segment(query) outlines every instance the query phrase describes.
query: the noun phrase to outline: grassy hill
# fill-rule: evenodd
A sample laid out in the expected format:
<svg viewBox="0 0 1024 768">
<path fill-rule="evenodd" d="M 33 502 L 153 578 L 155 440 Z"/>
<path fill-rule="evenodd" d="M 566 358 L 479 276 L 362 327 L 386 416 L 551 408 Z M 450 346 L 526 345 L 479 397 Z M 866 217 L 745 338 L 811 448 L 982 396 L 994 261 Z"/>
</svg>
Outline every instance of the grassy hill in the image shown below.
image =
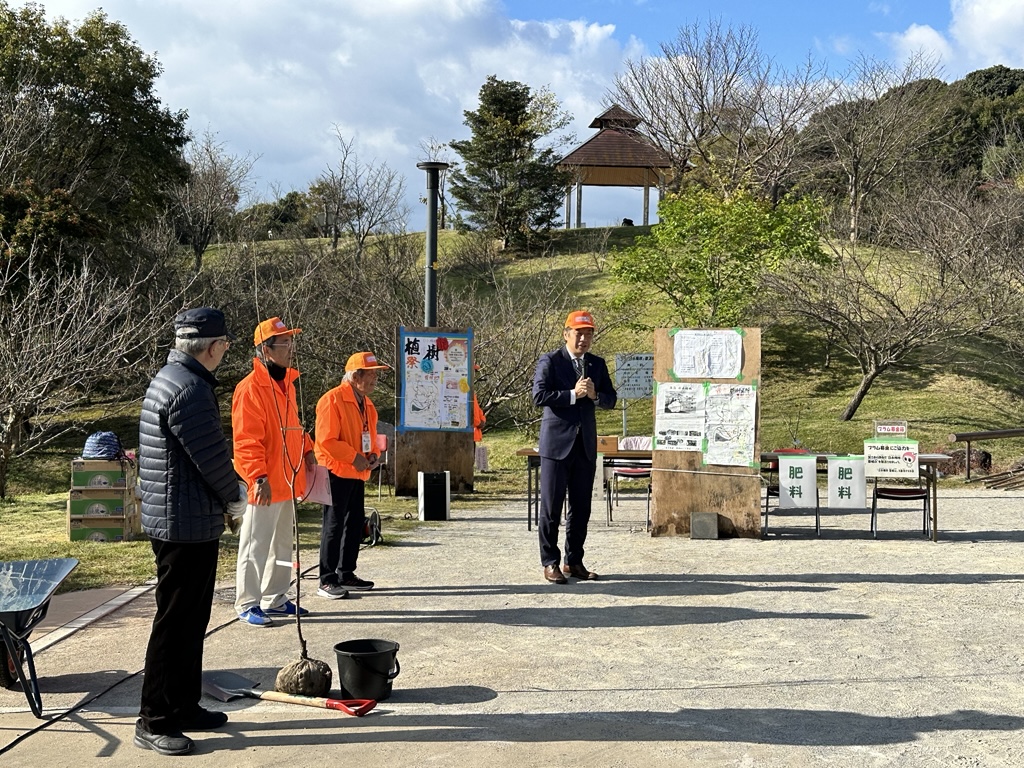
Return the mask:
<svg viewBox="0 0 1024 768">
<path fill-rule="evenodd" d="M 807 328 L 763 319 L 760 442 L 764 450 L 799 444 L 810 449 L 842 453 L 860 453 L 863 440 L 871 435 L 873 418 L 906 419 L 923 452 L 956 449 L 946 440 L 950 432 L 1014 428 L 1024 424 L 1024 397 L 1017 364 L 995 343 L 980 343 L 959 349 L 945 364 L 918 362 L 883 375 L 872 388 L 852 421 L 837 420 L 861 376 L 856 363 L 834 354 L 827 366 L 824 340 Z M 13 462 L 10 484 L 11 498 L 0 504 L 0 537 L 3 560 L 74 555 L 84 562 L 66 588 L 80 588 L 108 583 L 139 583 L 152 575 L 152 556 L 146 541 L 112 545 L 64 541 L 64 501 L 69 479 L 69 460 L 78 454 L 87 434 L 102 429 L 114 430 L 129 447 L 136 444 L 139 393 L 136 402 L 115 407 L 100 400 L 65 425 L 69 431 L 46 448 Z M 539 274 L 560 269 L 574 276 L 574 290 L 582 306 L 595 310 L 601 330 L 594 351 L 612 361 L 616 353 L 652 351 L 652 333 L 636 330 L 636 324 L 656 316 L 660 308 L 655 300 L 624 312 L 610 307 L 616 288 L 604 268 L 610 248 L 627 246 L 643 227 L 558 232 L 555 255 L 517 257 L 506 262 L 503 272 L 526 285 Z M 478 478 L 476 495 L 458 500 L 460 505 L 486 503 L 523 494 L 523 461 L 514 455 L 515 449 L 536 443 L 535 429 L 487 432 L 493 471 Z M 651 434 L 652 404 L 646 400 L 625 403 L 629 434 Z M 996 469 L 1004 468 L 1024 454 L 1024 440 L 1003 440 L 978 445 L 992 452 Z M 395 532 L 408 512 L 415 517 L 415 501 L 385 499 L 379 506 Z M 623 434 L 622 409 L 598 413 L 601 434 Z M 311 509 L 303 512 L 303 537 L 308 546 L 316 546 L 318 513 Z M 233 568 L 233 537 L 225 538 L 221 577 L 229 576 Z M 307 392 L 307 414 L 320 393 Z"/>
</svg>

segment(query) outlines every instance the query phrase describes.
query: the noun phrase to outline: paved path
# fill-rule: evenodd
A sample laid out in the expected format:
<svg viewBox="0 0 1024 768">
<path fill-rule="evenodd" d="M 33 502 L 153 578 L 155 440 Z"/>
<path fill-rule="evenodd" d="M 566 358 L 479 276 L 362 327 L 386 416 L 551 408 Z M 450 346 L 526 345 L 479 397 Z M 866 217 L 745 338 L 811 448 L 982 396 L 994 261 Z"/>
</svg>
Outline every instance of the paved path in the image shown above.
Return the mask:
<svg viewBox="0 0 1024 768">
<path fill-rule="evenodd" d="M 306 600 L 313 613 L 303 624 L 311 653 L 337 667 L 332 644 L 345 639 L 378 637 L 398 641 L 402 668 L 392 697 L 364 718 L 254 700 L 206 704 L 229 712 L 231 719 L 224 731 L 198 735 L 194 765 L 516 766 L 910 766 L 1018 766 L 1024 763 L 1024 669 L 1021 579 L 1024 495 L 971 488 L 942 491 L 941 541 L 933 544 L 918 534 L 919 510 L 883 513 L 877 542 L 867 535 L 867 514 L 823 516 L 823 537 L 814 539 L 812 516 L 773 516 L 774 537 L 768 540 L 649 539 L 636 525 L 592 523 L 586 564 L 602 573 L 602 581 L 555 586 L 541 581 L 535 533 L 526 533 L 522 505 L 453 514 L 453 521 L 420 529 L 396 545 L 363 551 L 359 573 L 378 582 L 377 590 L 344 601 Z M 153 607 L 149 592 L 37 654 L 45 707 L 54 715 L 109 690 L 39 733 L 19 691 L 0 691 L 0 749 L 21 738 L 0 760 L 10 766 L 161 765 L 169 760 L 131 745 L 143 656 Z M 233 669 L 270 687 L 277 669 L 299 657 L 291 621 L 261 630 L 234 621 L 230 585 L 219 592 L 205 654 L 207 669 Z"/>
</svg>

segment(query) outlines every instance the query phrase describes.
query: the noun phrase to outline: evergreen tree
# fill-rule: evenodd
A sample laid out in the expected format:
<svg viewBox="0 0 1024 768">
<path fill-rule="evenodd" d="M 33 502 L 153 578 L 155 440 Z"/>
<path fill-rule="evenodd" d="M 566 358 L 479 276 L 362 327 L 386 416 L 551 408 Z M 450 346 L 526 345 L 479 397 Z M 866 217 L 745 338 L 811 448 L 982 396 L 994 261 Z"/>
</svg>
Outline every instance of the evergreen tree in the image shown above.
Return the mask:
<svg viewBox="0 0 1024 768">
<path fill-rule="evenodd" d="M 569 118 L 549 91 L 542 89 L 534 93 L 527 85 L 513 81 L 502 81 L 491 75 L 480 89 L 478 110 L 464 112 L 464 124 L 471 129 L 471 139 L 449 143 L 463 161 L 451 174 L 450 190 L 470 225 L 504 239 L 508 245 L 522 246 L 528 243 L 531 235 L 549 230 L 557 221 L 564 194 L 569 182 L 568 174 L 557 169 L 558 156 L 553 146 L 540 146 L 544 140 L 567 125 Z"/>
</svg>

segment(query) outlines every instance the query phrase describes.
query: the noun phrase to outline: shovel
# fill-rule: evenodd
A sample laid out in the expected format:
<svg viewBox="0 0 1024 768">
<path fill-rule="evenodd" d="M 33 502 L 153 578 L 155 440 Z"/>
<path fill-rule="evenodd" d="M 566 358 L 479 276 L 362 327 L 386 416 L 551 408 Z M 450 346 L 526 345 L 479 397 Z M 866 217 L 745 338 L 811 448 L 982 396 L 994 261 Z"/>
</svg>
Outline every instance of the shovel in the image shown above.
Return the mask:
<svg viewBox="0 0 1024 768">
<path fill-rule="evenodd" d="M 202 691 L 215 699 L 225 702 L 244 697 L 294 704 L 312 707 L 337 710 L 353 716 L 361 717 L 374 708 L 377 702 L 372 699 L 352 699 L 342 700 L 291 694 L 274 691 L 259 691 L 255 689 L 259 684 L 230 671 L 209 671 L 202 674 Z"/>
</svg>

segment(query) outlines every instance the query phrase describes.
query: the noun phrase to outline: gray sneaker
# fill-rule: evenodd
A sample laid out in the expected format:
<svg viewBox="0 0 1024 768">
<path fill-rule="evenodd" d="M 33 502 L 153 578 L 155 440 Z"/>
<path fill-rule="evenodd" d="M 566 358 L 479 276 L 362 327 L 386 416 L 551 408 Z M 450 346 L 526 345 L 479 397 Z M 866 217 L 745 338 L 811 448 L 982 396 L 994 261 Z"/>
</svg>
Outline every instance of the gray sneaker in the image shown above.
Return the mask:
<svg viewBox="0 0 1024 768">
<path fill-rule="evenodd" d="M 341 599 L 346 598 L 349 591 L 339 584 L 321 584 L 317 591 L 317 595 L 330 599 Z"/>
</svg>

